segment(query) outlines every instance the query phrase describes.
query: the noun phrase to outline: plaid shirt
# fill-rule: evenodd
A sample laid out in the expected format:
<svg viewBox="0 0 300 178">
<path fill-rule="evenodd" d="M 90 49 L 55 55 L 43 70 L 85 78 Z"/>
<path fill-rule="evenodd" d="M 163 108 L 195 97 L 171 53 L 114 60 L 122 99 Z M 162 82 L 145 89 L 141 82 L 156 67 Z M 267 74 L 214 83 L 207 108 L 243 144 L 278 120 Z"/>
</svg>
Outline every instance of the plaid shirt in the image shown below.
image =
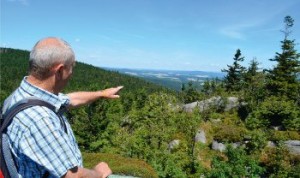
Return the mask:
<svg viewBox="0 0 300 178">
<path fill-rule="evenodd" d="M 14 118 L 7 130 L 13 154 L 14 154 L 18 169 L 19 177 L 31 178 L 36 177 L 42 177 L 47 171 L 50 173 L 49 177 L 62 177 L 69 169 L 77 166 L 82 167 L 82 157 L 70 125 L 65 117 L 62 117 L 67 128 L 67 134 L 64 129 L 64 128 L 61 124 L 59 117 L 52 111 L 46 107 L 38 106 L 34 106 L 18 113 Z M 61 107 L 65 108 L 70 102 L 68 97 L 63 94 L 56 95 L 36 87 L 27 82 L 25 77 L 21 83 L 20 87 L 12 94 L 11 102 L 6 104 L 8 104 L 8 108 L 20 100 L 27 97 L 34 96 L 44 100 L 55 106 L 55 107 L 58 112 Z"/>
</svg>

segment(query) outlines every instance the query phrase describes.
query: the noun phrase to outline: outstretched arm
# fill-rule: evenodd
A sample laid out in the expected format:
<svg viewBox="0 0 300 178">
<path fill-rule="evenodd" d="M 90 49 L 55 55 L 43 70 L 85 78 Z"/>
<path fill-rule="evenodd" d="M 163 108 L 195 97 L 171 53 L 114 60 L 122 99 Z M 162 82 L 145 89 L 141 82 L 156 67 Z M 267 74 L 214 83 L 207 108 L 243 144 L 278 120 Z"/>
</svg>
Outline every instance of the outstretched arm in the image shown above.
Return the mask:
<svg viewBox="0 0 300 178">
<path fill-rule="evenodd" d="M 124 87 L 122 86 L 117 86 L 119 87 L 109 88 L 104 90 L 91 92 L 82 91 L 80 92 L 75 92 L 67 94 L 67 95 L 70 99 L 70 103 L 69 107 L 72 108 L 77 107 L 91 103 L 97 100 L 98 99 L 102 98 L 115 99 L 120 97 L 117 93 Z"/>
</svg>

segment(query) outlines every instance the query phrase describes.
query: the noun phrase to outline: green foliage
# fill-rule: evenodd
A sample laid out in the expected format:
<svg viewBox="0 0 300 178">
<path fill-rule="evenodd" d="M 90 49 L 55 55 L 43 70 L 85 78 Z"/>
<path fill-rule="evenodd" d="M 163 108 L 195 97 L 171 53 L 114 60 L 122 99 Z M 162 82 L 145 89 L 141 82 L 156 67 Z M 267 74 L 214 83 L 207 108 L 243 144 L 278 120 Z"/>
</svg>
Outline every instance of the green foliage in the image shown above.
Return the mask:
<svg viewBox="0 0 300 178">
<path fill-rule="evenodd" d="M 255 131 L 250 131 L 247 135 L 247 136 L 249 140 L 246 144 L 246 151 L 249 153 L 261 152 L 262 149 L 264 149 L 267 143 L 267 136 L 264 131 L 260 130 L 253 130 Z"/>
<path fill-rule="evenodd" d="M 200 92 L 198 92 L 196 88 L 193 86 L 193 82 L 189 82 L 187 88 L 184 83 L 182 86 L 182 98 L 184 103 L 191 103 L 199 100 L 200 96 Z"/>
<path fill-rule="evenodd" d="M 93 168 L 96 164 L 100 162 L 104 162 L 108 163 L 114 174 L 122 175 L 139 177 L 152 178 L 157 178 L 158 176 L 155 171 L 150 165 L 145 162 L 141 160 L 129 158 L 122 157 L 118 155 L 113 154 L 93 153 L 83 153 L 83 160 L 85 167 L 89 168 Z"/>
<path fill-rule="evenodd" d="M 270 130 L 268 136 L 269 134 L 269 138 L 268 139 L 272 141 L 277 141 L 275 142 L 290 140 L 300 140 L 300 133 L 297 131 L 284 131 Z"/>
<path fill-rule="evenodd" d="M 203 83 L 203 86 L 201 90 L 206 97 L 214 95 L 222 95 L 224 92 L 224 88 L 223 83 L 220 79 L 216 78 L 217 79 L 207 80 Z"/>
<path fill-rule="evenodd" d="M 222 124 L 217 124 L 214 128 L 214 139 L 218 141 L 227 142 L 237 142 L 242 141 L 246 132 L 246 130 L 244 127 L 228 124 L 220 123 Z"/>
<path fill-rule="evenodd" d="M 29 53 L 26 51 L 22 50 L 18 50 L 7 48 L 0 48 L 0 71 L 1 75 L 0 82 L 0 101 L 4 101 L 5 98 L 14 90 L 18 87 L 20 83 L 24 76 L 25 74 L 26 76 L 28 66 L 28 62 L 25 61 L 29 59 Z"/>
<path fill-rule="evenodd" d="M 295 177 L 300 177 L 300 162 L 298 159 L 298 163 L 297 161 L 296 166 L 294 166 L 294 168 L 288 173 L 288 177 L 292 177 L 297 178 Z"/>
<path fill-rule="evenodd" d="M 253 111 L 253 109 L 257 107 L 258 104 L 262 102 L 265 98 L 267 94 L 265 90 L 265 74 L 262 72 L 258 72 L 259 68 L 258 67 L 259 63 L 254 59 L 250 61 L 250 65 L 244 75 L 244 79 L 245 81 L 243 90 L 243 97 L 245 101 L 247 104 L 247 108 L 248 114 Z"/>
<path fill-rule="evenodd" d="M 248 127 L 252 129 L 261 127 L 278 126 L 282 125 L 287 129 L 295 130 L 299 130 L 300 129 L 299 118 L 299 109 L 297 105 L 292 101 L 288 100 L 286 100 L 282 97 L 277 97 L 273 96 L 268 98 L 263 102 L 257 108 L 254 112 L 252 112 L 246 122 Z"/>
<path fill-rule="evenodd" d="M 241 148 L 238 148 L 234 149 L 233 147 L 229 146 L 228 147 L 225 153 L 226 157 L 218 156 L 214 157 L 213 161 L 212 162 L 212 168 L 211 172 L 207 175 L 207 177 L 212 178 L 221 178 L 232 177 L 236 178 L 241 177 L 260 177 L 260 175 L 264 172 L 263 168 L 259 166 L 259 162 L 256 159 L 252 158 L 246 154 L 246 151 Z"/>
<path fill-rule="evenodd" d="M 297 171 L 291 171 L 295 169 L 295 163 L 299 165 L 299 157 L 291 155 L 287 149 L 281 144 L 280 143 L 278 147 L 268 149 L 265 153 L 267 155 L 262 159 L 262 163 L 264 167 L 266 167 L 268 177 L 276 178 L 278 177 L 282 178 L 289 177 L 289 175 L 294 174 L 298 174 Z"/>
</svg>

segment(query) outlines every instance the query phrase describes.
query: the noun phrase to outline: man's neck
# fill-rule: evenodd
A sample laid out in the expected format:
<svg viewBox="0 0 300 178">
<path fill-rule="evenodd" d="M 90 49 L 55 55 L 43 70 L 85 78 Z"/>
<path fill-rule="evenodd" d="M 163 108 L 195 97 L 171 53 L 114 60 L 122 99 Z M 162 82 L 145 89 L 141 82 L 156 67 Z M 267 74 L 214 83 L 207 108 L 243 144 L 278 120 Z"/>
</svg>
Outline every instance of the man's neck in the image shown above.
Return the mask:
<svg viewBox="0 0 300 178">
<path fill-rule="evenodd" d="M 41 80 L 31 75 L 30 74 L 27 78 L 27 82 L 28 82 L 33 85 L 40 88 L 45 90 L 49 92 L 57 95 L 58 93 L 55 89 L 54 85 L 52 84 L 53 82 L 51 81 L 53 81 L 51 77 L 47 78 L 48 79 Z"/>
</svg>

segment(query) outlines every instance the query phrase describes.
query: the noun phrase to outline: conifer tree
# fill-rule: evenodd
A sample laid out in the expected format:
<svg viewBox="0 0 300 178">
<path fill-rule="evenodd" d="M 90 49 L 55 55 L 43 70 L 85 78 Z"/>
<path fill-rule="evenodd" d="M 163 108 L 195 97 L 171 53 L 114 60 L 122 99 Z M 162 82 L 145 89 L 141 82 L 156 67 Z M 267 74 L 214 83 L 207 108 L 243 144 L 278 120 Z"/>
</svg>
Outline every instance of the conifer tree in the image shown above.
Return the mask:
<svg viewBox="0 0 300 178">
<path fill-rule="evenodd" d="M 189 80 L 187 88 L 184 84 L 182 86 L 183 100 L 184 103 L 189 103 L 197 101 L 199 98 L 200 94 L 194 86 L 192 81 L 190 81 Z"/>
<path fill-rule="evenodd" d="M 259 63 L 256 59 L 255 57 L 254 59 L 250 61 L 250 66 L 248 68 L 246 73 L 249 77 L 257 75 L 259 68 Z"/>
<path fill-rule="evenodd" d="M 223 69 L 222 72 L 227 72 L 227 74 L 224 81 L 226 90 L 229 91 L 238 91 L 242 88 L 243 82 L 243 75 L 245 71 L 245 67 L 244 67 L 239 63 L 243 61 L 244 61 L 244 57 L 242 56 L 241 51 L 240 49 L 237 49 L 236 53 L 233 59 L 234 61 L 233 65 L 227 65 L 228 67 L 228 69 Z"/>
<path fill-rule="evenodd" d="M 244 96 L 247 102 L 248 102 L 251 108 L 251 106 L 255 106 L 260 102 L 261 102 L 266 94 L 265 89 L 265 76 L 263 72 L 261 71 L 259 71 L 259 63 L 254 57 L 254 59 L 250 61 L 249 66 L 246 71 L 244 76 L 245 84 L 244 93 L 245 91 Z"/>
<path fill-rule="evenodd" d="M 289 15 L 284 18 L 285 28 L 281 31 L 284 35 L 284 39 L 281 41 L 281 45 L 282 53 L 276 53 L 276 56 L 269 61 L 274 61 L 278 63 L 273 69 L 268 71 L 269 72 L 267 76 L 268 79 L 267 88 L 271 95 L 280 97 L 285 96 L 289 99 L 294 100 L 298 100 L 298 104 L 300 103 L 299 99 L 300 89 L 300 84 L 297 80 L 297 74 L 298 76 L 300 71 L 299 69 L 300 63 L 299 61 L 300 55 L 295 48 L 295 40 L 288 39 L 292 31 L 291 28 L 293 27 L 294 21 Z"/>
</svg>

